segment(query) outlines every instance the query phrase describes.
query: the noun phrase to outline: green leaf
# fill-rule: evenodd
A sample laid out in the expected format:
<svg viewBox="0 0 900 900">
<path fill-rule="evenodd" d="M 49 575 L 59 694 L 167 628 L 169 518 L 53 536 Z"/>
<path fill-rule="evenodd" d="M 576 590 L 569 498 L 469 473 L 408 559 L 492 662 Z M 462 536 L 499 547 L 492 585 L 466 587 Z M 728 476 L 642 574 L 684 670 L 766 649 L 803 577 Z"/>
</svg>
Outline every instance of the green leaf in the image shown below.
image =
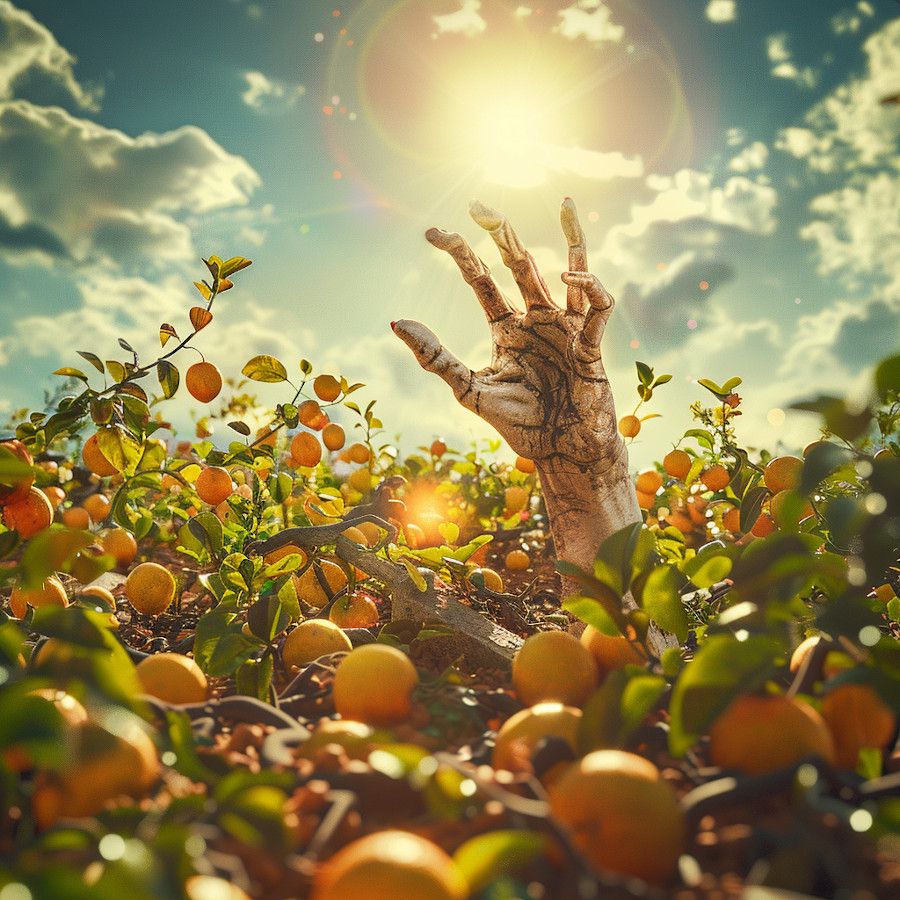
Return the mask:
<svg viewBox="0 0 900 900">
<path fill-rule="evenodd" d="M 733 557 L 737 555 L 737 550 L 733 547 L 722 547 L 714 544 L 707 549 L 703 549 L 694 557 L 686 562 L 682 567 L 683 572 L 697 588 L 703 589 L 708 588 L 728 577 L 732 569 Z"/>
<path fill-rule="evenodd" d="M 202 544 L 208 548 L 213 556 L 219 557 L 223 549 L 224 533 L 222 523 L 216 515 L 210 512 L 202 512 L 188 520 L 187 524 L 191 534 Z"/>
<path fill-rule="evenodd" d="M 683 438 L 694 438 L 700 446 L 712 451 L 714 447 L 714 439 L 712 434 L 708 430 L 697 428 L 687 430 L 684 434 Z"/>
<path fill-rule="evenodd" d="M 242 663 L 235 673 L 237 692 L 264 701 L 269 699 L 270 691 L 274 669 L 274 661 L 271 654 L 267 654 L 261 659 L 249 659 Z"/>
<path fill-rule="evenodd" d="M 107 369 L 112 377 L 117 382 L 121 382 L 127 377 L 127 371 L 124 365 L 120 362 L 116 360 L 107 360 L 106 365 Z"/>
<path fill-rule="evenodd" d="M 102 374 L 104 370 L 103 364 L 99 357 L 95 354 L 87 351 L 76 351 L 80 356 L 89 362 Z"/>
<path fill-rule="evenodd" d="M 287 371 L 282 363 L 271 355 L 261 354 L 248 361 L 242 370 L 242 374 L 252 380 L 267 383 L 275 383 L 287 381 Z"/>
<path fill-rule="evenodd" d="M 172 397 L 176 392 L 180 383 L 180 375 L 178 370 L 173 364 L 166 360 L 160 360 L 157 364 L 157 374 L 159 382 L 162 388 L 164 397 L 167 399 Z"/>
<path fill-rule="evenodd" d="M 220 277 L 226 278 L 238 271 L 244 269 L 252 264 L 251 260 L 239 256 L 233 257 L 221 264 L 220 271 Z"/>
<path fill-rule="evenodd" d="M 104 457 L 119 470 L 129 474 L 133 473 L 143 451 L 143 445 L 131 434 L 124 429 L 116 426 L 105 426 L 98 429 L 97 434 L 97 445 Z"/>
<path fill-rule="evenodd" d="M 536 832 L 523 830 L 496 830 L 479 834 L 465 841 L 453 854 L 453 860 L 461 870 L 473 896 L 501 877 L 527 865 L 539 856 L 544 848 L 544 837 Z"/>
<path fill-rule="evenodd" d="M 609 613 L 600 602 L 593 598 L 581 596 L 574 596 L 567 599 L 561 604 L 562 608 L 587 624 L 592 626 L 602 633 L 611 636 L 621 635 L 621 630 Z"/>
<path fill-rule="evenodd" d="M 743 641 L 725 633 L 710 637 L 703 643 L 690 664 L 683 669 L 674 686 L 670 702 L 670 720 L 669 749 L 674 756 L 681 757 L 709 728 L 712 723 L 738 694 L 758 689 L 774 672 L 782 649 L 768 636 L 752 636 Z"/>
<path fill-rule="evenodd" d="M 427 589 L 427 584 L 423 576 L 409 558 L 403 557 L 400 561 L 404 566 L 409 576 L 419 591 L 424 593 Z"/>
<path fill-rule="evenodd" d="M 798 490 L 805 495 L 812 493 L 816 487 L 836 469 L 849 464 L 853 459 L 853 453 L 848 449 L 840 445 L 829 442 L 821 442 L 810 448 L 805 458 Z"/>
<path fill-rule="evenodd" d="M 851 442 L 867 430 L 872 420 L 872 413 L 870 409 L 866 408 L 860 411 L 849 409 L 844 400 L 830 396 L 824 395 L 813 400 L 793 404 L 788 408 L 819 413 L 823 417 L 826 429 L 839 437 Z"/>
<path fill-rule="evenodd" d="M 727 392 L 720 386 L 712 380 L 703 378 L 705 379 L 698 379 L 697 383 L 713 393 L 719 398 L 721 399 L 725 396 L 727 396 Z"/>
<path fill-rule="evenodd" d="M 889 393 L 900 393 L 900 354 L 883 360 L 877 365 L 874 374 L 874 383 L 880 399 L 884 401 Z"/>
<path fill-rule="evenodd" d="M 649 386 L 653 380 L 653 369 L 648 365 L 637 360 L 635 363 L 639 380 L 642 385 Z"/>
<path fill-rule="evenodd" d="M 722 386 L 722 391 L 727 395 L 734 391 L 734 389 L 742 383 L 742 378 L 735 376 L 725 382 Z"/>
<path fill-rule="evenodd" d="M 677 568 L 672 565 L 659 565 L 650 572 L 645 581 L 640 596 L 640 605 L 663 630 L 675 634 L 682 644 L 688 639 L 688 618 L 678 590 L 678 585 L 681 579 Z"/>
<path fill-rule="evenodd" d="M 763 502 L 770 492 L 765 488 L 760 486 L 751 488 L 745 492 L 741 502 L 739 522 L 739 526 L 742 533 L 746 532 L 753 526 L 760 514 Z"/>
<path fill-rule="evenodd" d="M 454 544 L 458 538 L 460 533 L 459 526 L 452 522 L 442 522 L 438 527 L 439 532 L 447 544 Z"/>
<path fill-rule="evenodd" d="M 656 377 L 652 383 L 651 387 L 657 387 L 663 384 L 670 382 L 673 376 L 670 374 L 664 374 Z"/>
<path fill-rule="evenodd" d="M 594 563 L 594 577 L 608 586 L 620 596 L 626 592 L 630 583 L 630 566 L 632 555 L 637 547 L 640 534 L 643 528 L 642 523 L 633 523 L 610 535 L 599 547 Z"/>
</svg>

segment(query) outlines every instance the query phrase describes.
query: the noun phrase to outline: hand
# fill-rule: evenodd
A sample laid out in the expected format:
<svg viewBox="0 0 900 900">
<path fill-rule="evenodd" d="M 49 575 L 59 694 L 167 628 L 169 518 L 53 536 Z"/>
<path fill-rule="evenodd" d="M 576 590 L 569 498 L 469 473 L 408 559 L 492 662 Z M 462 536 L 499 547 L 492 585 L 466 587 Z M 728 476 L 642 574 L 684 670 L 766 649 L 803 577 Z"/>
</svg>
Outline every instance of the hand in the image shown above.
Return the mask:
<svg viewBox="0 0 900 900">
<path fill-rule="evenodd" d="M 613 398 L 601 359 L 600 342 L 615 301 L 598 279 L 587 271 L 585 239 L 573 202 L 567 198 L 561 205 L 561 225 L 568 243 L 569 270 L 560 275 L 568 290 L 565 310 L 555 303 L 533 260 L 504 216 L 474 200 L 470 205 L 470 215 L 494 239 L 504 263 L 510 268 L 522 294 L 526 310 L 522 313 L 501 292 L 486 266 L 459 234 L 432 228 L 425 234 L 429 242 L 450 254 L 479 299 L 490 327 L 493 347 L 491 364 L 477 373 L 463 364 L 421 323 L 404 319 L 391 324 L 394 331 L 411 349 L 424 369 L 439 375 L 450 386 L 459 402 L 494 426 L 517 454 L 535 461 L 541 470 L 601 470 L 621 456 L 624 447 L 617 430 Z"/>
</svg>

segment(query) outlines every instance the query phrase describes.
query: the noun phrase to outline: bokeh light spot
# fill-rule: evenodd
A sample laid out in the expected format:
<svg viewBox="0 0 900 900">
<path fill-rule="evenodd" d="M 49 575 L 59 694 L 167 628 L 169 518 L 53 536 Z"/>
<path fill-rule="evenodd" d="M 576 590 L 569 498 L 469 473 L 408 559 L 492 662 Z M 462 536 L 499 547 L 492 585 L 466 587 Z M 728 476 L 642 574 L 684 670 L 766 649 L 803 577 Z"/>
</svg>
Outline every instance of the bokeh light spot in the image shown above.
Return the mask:
<svg viewBox="0 0 900 900">
<path fill-rule="evenodd" d="M 118 860 L 124 856 L 126 849 L 126 844 L 123 838 L 119 834 L 110 833 L 102 837 L 98 844 L 98 851 L 103 858 L 109 861 Z"/>
<path fill-rule="evenodd" d="M 850 816 L 848 821 L 851 827 L 855 832 L 860 833 L 867 831 L 871 828 L 874 822 L 873 816 L 868 810 L 860 808 L 855 810 Z"/>
<path fill-rule="evenodd" d="M 860 644 L 867 647 L 873 647 L 879 642 L 881 635 L 879 628 L 873 625 L 865 625 L 859 632 L 858 636 Z"/>
<path fill-rule="evenodd" d="M 795 304 L 797 305 L 801 304 L 801 299 L 800 297 L 796 297 L 794 301 Z"/>
<path fill-rule="evenodd" d="M 588 217 L 589 221 L 594 222 L 599 221 L 600 216 L 599 211 L 593 210 L 589 212 Z"/>
<path fill-rule="evenodd" d="M 334 179 L 341 179 L 342 177 L 342 172 L 338 170 L 334 170 L 332 174 Z"/>
<path fill-rule="evenodd" d="M 630 342 L 630 347 L 633 349 L 637 349 L 639 346 L 639 341 L 635 339 Z"/>
<path fill-rule="evenodd" d="M 698 326 L 698 322 L 694 319 L 690 319 L 686 322 L 688 330 L 695 330 Z"/>
<path fill-rule="evenodd" d="M 309 224 L 305 223 L 301 224 L 299 230 L 301 234 L 308 234 L 310 230 Z"/>
<path fill-rule="evenodd" d="M 659 262 L 657 265 L 657 270 L 660 271 L 664 271 L 666 267 L 666 263 L 664 262 Z"/>
<path fill-rule="evenodd" d="M 324 34 L 321 32 L 317 32 L 314 36 L 315 41 L 320 43 L 324 41 Z"/>
<path fill-rule="evenodd" d="M 706 281 L 700 281 L 699 286 L 700 290 L 704 291 L 708 289 L 710 284 Z"/>
<path fill-rule="evenodd" d="M 324 114 L 328 115 L 332 115 L 334 111 L 333 107 L 329 105 L 327 105 L 322 107 L 322 110 Z"/>
<path fill-rule="evenodd" d="M 341 14 L 339 10 L 335 9 L 332 14 L 335 18 L 339 17 Z"/>
<path fill-rule="evenodd" d="M 771 408 L 767 414 L 767 420 L 769 424 L 777 427 L 782 425 L 786 418 L 785 412 L 779 408 Z"/>
</svg>

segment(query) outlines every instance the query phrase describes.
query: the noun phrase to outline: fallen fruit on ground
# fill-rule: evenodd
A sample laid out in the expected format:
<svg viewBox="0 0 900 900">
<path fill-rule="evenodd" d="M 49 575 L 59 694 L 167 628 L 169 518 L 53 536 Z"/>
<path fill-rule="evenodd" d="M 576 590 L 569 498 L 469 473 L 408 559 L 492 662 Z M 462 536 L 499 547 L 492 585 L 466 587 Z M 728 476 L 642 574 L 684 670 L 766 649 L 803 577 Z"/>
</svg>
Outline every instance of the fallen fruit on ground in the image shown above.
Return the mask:
<svg viewBox="0 0 900 900">
<path fill-rule="evenodd" d="M 504 492 L 504 514 L 507 516 L 523 511 L 527 507 L 530 495 L 527 489 L 518 485 L 513 485 L 506 488 Z"/>
<path fill-rule="evenodd" d="M 349 719 L 333 719 L 323 718 L 317 723 L 310 736 L 299 748 L 299 754 L 306 758 L 314 758 L 317 752 L 331 743 L 341 747 L 351 759 L 366 759 L 377 741 L 388 742 L 393 740 L 391 733 L 383 730 L 377 730 L 370 725 Z"/>
<path fill-rule="evenodd" d="M 554 630 L 540 632 L 530 635 L 519 649 L 513 659 L 511 677 L 513 686 L 521 702 L 529 706 L 545 701 L 556 701 L 572 706 L 581 706 L 595 689 L 599 679 L 598 666 L 592 653 L 576 636 L 565 631 Z"/>
<path fill-rule="evenodd" d="M 483 579 L 484 588 L 498 593 L 502 593 L 504 589 L 502 577 L 493 569 L 489 567 L 478 567 L 468 574 L 468 578 L 471 583 L 476 583 L 479 577 Z"/>
<path fill-rule="evenodd" d="M 190 876 L 185 881 L 184 887 L 187 900 L 250 900 L 249 895 L 239 887 L 224 879 L 211 875 L 199 874 Z"/>
<path fill-rule="evenodd" d="M 571 748 L 574 757 L 577 751 L 577 734 L 582 712 L 579 708 L 556 702 L 542 702 L 515 713 L 504 722 L 497 733 L 490 763 L 495 768 L 514 772 L 531 770 L 530 757 L 536 745 L 545 738 L 555 737 L 564 739 Z"/>
<path fill-rule="evenodd" d="M 293 667 L 300 668 L 320 657 L 334 653 L 351 651 L 352 645 L 344 630 L 327 619 L 309 619 L 302 622 L 286 636 L 282 649 L 282 657 L 285 670 L 289 673 Z"/>
<path fill-rule="evenodd" d="M 531 559 L 526 551 L 519 549 L 514 549 L 507 554 L 504 560 L 504 564 L 507 569 L 513 571 L 519 571 L 527 569 L 531 564 Z"/>
<path fill-rule="evenodd" d="M 88 513 L 92 521 L 96 523 L 102 522 L 109 514 L 111 510 L 111 504 L 108 498 L 104 495 L 100 493 L 96 493 L 90 495 L 83 500 L 81 505 Z"/>
<path fill-rule="evenodd" d="M 356 647 L 338 663 L 333 682 L 333 698 L 336 711 L 343 717 L 375 726 L 389 726 L 406 720 L 412 709 L 412 694 L 419 682 L 418 672 L 408 656 L 399 649 L 386 644 L 374 643 Z"/>
<path fill-rule="evenodd" d="M 39 489 L 31 487 L 24 499 L 16 503 L 2 506 L 2 520 L 4 525 L 10 529 L 18 532 L 21 538 L 25 540 L 37 534 L 50 526 L 53 518 L 53 509 L 46 495 Z"/>
<path fill-rule="evenodd" d="M 446 852 L 429 840 L 412 833 L 393 829 L 373 833 L 348 844 L 327 860 L 317 873 L 312 896 L 314 900 L 423 900 L 465 900 L 469 895 L 469 888 L 460 870 Z"/>
<path fill-rule="evenodd" d="M 607 635 L 590 625 L 586 626 L 580 637 L 580 641 L 591 653 L 598 667 L 599 680 L 602 682 L 610 672 L 629 664 L 638 665 L 644 665 L 647 660 L 637 647 L 623 635 Z"/>
<path fill-rule="evenodd" d="M 92 523 L 92 518 L 87 509 L 81 506 L 73 506 L 64 511 L 61 518 L 64 525 L 68 528 L 79 530 L 85 530 L 89 529 Z"/>
<path fill-rule="evenodd" d="M 194 484 L 197 494 L 202 501 L 213 506 L 217 506 L 231 496 L 235 488 L 230 472 L 223 467 L 209 466 L 201 471 Z"/>
<path fill-rule="evenodd" d="M 833 764 L 835 760 L 835 748 L 831 734 L 822 716 L 808 704 L 781 694 L 760 695 L 747 693 L 739 695 L 712 724 L 709 733 L 709 755 L 712 763 L 725 769 L 734 769 L 750 774 L 760 774 L 776 770 L 813 754 Z"/>
<path fill-rule="evenodd" d="M 834 741 L 837 766 L 843 769 L 854 771 L 859 763 L 860 751 L 867 747 L 883 751 L 897 734 L 897 717 L 878 692 L 869 685 L 860 683 L 842 683 L 827 691 L 822 700 L 822 715 Z"/>
<path fill-rule="evenodd" d="M 9 601 L 11 613 L 16 619 L 23 619 L 27 611 L 27 606 L 37 609 L 49 605 L 64 607 L 68 605 L 68 597 L 65 589 L 59 579 L 54 576 L 49 576 L 37 588 L 30 590 L 23 589 L 19 584 L 15 584 L 12 589 Z"/>
<path fill-rule="evenodd" d="M 125 594 L 132 606 L 140 613 L 150 616 L 161 615 L 170 605 L 175 597 L 176 583 L 174 577 L 168 569 L 158 563 L 144 562 L 135 567 L 128 575 L 125 582 Z"/>
<path fill-rule="evenodd" d="M 136 539 L 131 532 L 123 528 L 113 528 L 103 534 L 100 538 L 100 542 L 105 551 L 113 556 L 118 567 L 128 566 L 134 559 L 137 554 L 138 547 Z"/>
<path fill-rule="evenodd" d="M 623 751 L 611 749 L 593 751 L 567 768 L 548 788 L 551 814 L 571 831 L 574 842 L 595 869 L 639 878 L 652 883 L 665 882 L 673 875 L 685 841 L 686 823 L 672 788 L 663 780 L 657 767 L 644 757 Z"/>
<path fill-rule="evenodd" d="M 223 383 L 222 375 L 215 365 L 207 361 L 200 361 L 190 366 L 185 373 L 185 385 L 189 393 L 198 401 L 204 403 L 210 402 L 217 397 L 221 390 Z"/>
<path fill-rule="evenodd" d="M 182 654 L 171 652 L 159 652 L 149 656 L 139 662 L 135 670 L 143 692 L 171 704 L 199 703 L 207 699 L 209 687 L 206 676 L 194 660 Z"/>
</svg>

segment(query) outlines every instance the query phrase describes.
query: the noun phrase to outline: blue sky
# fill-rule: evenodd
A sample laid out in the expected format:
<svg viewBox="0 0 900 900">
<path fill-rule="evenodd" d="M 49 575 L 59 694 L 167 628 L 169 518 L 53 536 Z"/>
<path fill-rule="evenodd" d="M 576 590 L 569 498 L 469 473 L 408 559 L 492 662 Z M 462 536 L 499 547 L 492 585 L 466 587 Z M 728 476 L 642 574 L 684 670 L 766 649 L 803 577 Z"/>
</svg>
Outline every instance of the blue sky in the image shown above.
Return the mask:
<svg viewBox="0 0 900 900">
<path fill-rule="evenodd" d="M 214 307 L 215 321 L 195 345 L 230 378 L 256 353 L 274 353 L 296 374 L 299 360 L 366 384 L 389 433 L 407 452 L 441 434 L 458 449 L 491 435 L 490 428 L 456 404 L 443 382 L 422 371 L 388 325 L 395 318 L 418 318 L 474 369 L 489 363 L 487 330 L 477 303 L 450 261 L 422 237 L 431 225 L 463 233 L 512 297 L 517 295 L 490 239 L 467 216 L 473 197 L 505 212 L 553 286 L 567 263 L 557 212 L 564 196 L 575 199 L 588 240 L 589 264 L 618 302 L 604 341 L 604 356 L 621 415 L 636 403 L 634 360 L 675 376 L 645 411 L 657 412 L 631 449 L 635 467 L 660 457 L 691 423 L 686 406 L 705 396 L 695 379 L 743 377 L 744 414 L 739 430 L 747 444 L 794 451 L 816 434 L 814 418 L 785 410 L 791 402 L 825 392 L 857 392 L 873 362 L 896 350 L 900 336 L 900 106 L 880 101 L 900 91 L 900 4 L 893 0 L 758 3 L 750 0 L 534 0 L 354 0 L 158 0 L 152 4 L 90 0 L 0 0 L 0 417 L 20 407 L 41 408 L 52 369 L 77 363 L 76 349 L 120 359 L 117 338 L 126 338 L 147 362 L 157 356 L 160 323 L 185 331 L 203 255 L 248 255 L 255 263 Z M 185 394 L 170 414 L 189 437 L 191 407 Z M 260 385 L 260 407 L 286 400 L 283 386 Z M 183 368 L 200 357 L 185 350 Z"/>
</svg>

